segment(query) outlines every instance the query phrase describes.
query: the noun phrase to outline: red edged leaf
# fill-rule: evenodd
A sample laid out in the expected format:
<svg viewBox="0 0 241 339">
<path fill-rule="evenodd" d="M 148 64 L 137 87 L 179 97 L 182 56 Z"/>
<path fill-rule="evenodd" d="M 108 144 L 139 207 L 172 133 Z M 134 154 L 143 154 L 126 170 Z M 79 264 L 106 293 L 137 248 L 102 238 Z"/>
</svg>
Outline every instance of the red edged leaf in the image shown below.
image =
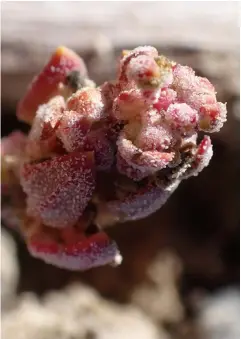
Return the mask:
<svg viewBox="0 0 241 339">
<path fill-rule="evenodd" d="M 198 146 L 194 155 L 191 163 L 191 167 L 189 167 L 183 176 L 183 178 L 188 178 L 191 176 L 196 176 L 206 167 L 207 167 L 211 159 L 213 154 L 213 150 L 211 141 L 210 137 L 205 135 L 204 137 Z"/>
<path fill-rule="evenodd" d="M 119 264 L 121 261 L 121 257 L 115 242 L 110 239 L 105 232 L 100 232 L 88 237 L 83 235 L 72 242 L 65 244 L 59 244 L 52 239 L 41 238 L 41 235 L 34 237 L 28 241 L 28 248 L 30 253 L 35 257 L 44 260 L 46 263 L 51 264 L 60 268 L 76 271 L 81 271 L 108 264 Z"/>
<path fill-rule="evenodd" d="M 19 103 L 17 109 L 17 116 L 19 119 L 28 123 L 31 123 L 34 117 L 37 110 L 38 106 L 45 103 L 52 97 L 59 93 L 59 84 L 65 82 L 66 77 L 70 71 L 77 70 L 84 76 L 87 76 L 87 71 L 84 63 L 82 59 L 76 54 L 71 50 L 62 46 L 57 48 L 53 54 L 48 62 L 38 76 L 34 78 L 32 82 L 28 88 L 26 93 Z"/>
<path fill-rule="evenodd" d="M 156 57 L 158 56 L 158 52 L 154 47 L 150 46 L 143 46 L 141 47 L 135 48 L 134 50 L 126 52 L 123 53 L 123 57 L 120 59 L 119 66 L 118 79 L 121 86 L 125 88 L 128 84 L 129 83 L 127 73 L 128 66 L 132 60 L 142 55 L 147 56 Z"/>
<path fill-rule="evenodd" d="M 159 96 L 156 103 L 153 104 L 153 108 L 154 108 L 159 112 L 161 112 L 163 110 L 167 110 L 167 109 L 171 103 L 172 104 L 176 101 L 177 97 L 177 93 L 173 90 L 170 88 L 165 88 L 160 91 Z"/>
<path fill-rule="evenodd" d="M 200 115 L 199 126 L 200 130 L 211 133 L 220 131 L 220 130 L 223 126 L 223 125 L 227 118 L 227 113 L 226 104 L 220 103 L 222 102 L 218 102 L 214 104 L 207 104 L 200 107 Z"/>
</svg>

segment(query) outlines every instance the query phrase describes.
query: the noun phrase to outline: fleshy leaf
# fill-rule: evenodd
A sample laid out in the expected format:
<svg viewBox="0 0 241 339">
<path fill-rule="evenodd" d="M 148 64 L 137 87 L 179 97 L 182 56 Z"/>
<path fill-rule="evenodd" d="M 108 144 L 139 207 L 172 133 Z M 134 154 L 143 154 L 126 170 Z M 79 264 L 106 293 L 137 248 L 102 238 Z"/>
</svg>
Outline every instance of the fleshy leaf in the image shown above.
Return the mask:
<svg viewBox="0 0 241 339">
<path fill-rule="evenodd" d="M 90 131 L 92 122 L 85 116 L 75 111 L 65 111 L 61 120 L 57 131 L 56 132 L 57 135 L 62 142 L 64 147 L 67 152 L 74 152 L 83 149 L 84 144 L 87 133 Z"/>
<path fill-rule="evenodd" d="M 191 162 L 190 166 L 184 175 L 185 179 L 191 176 L 196 176 L 206 167 L 207 167 L 211 159 L 213 154 L 213 150 L 211 140 L 209 136 L 204 136 L 204 137 L 198 146 Z"/>
<path fill-rule="evenodd" d="M 41 217 L 44 224 L 55 227 L 61 227 L 75 223 L 81 215 L 88 203 L 92 195 L 95 186 L 94 171 L 94 164 L 93 153 L 90 152 L 86 153 L 73 153 L 66 155 L 57 157 L 35 164 L 25 164 L 22 169 L 21 180 L 22 186 L 28 197 L 28 212 L 32 215 Z"/>
<path fill-rule="evenodd" d="M 89 87 L 87 87 L 79 90 L 70 97 L 67 102 L 67 110 L 75 111 L 76 112 L 84 116 L 93 123 L 98 121 L 102 118 L 104 117 L 105 109 L 103 98 L 100 89 L 93 88 Z"/>
<path fill-rule="evenodd" d="M 184 103 L 176 103 L 169 105 L 169 106 L 167 110 L 164 114 L 166 120 L 169 125 L 173 131 L 178 133 L 179 132 L 183 135 L 190 135 L 194 133 L 196 129 L 198 121 L 198 115 L 197 111 L 191 108 L 191 107 Z"/>
<path fill-rule="evenodd" d="M 65 244 L 59 244 L 54 240 L 50 238 L 41 237 L 42 234 L 32 237 L 28 242 L 28 248 L 30 253 L 35 257 L 44 260 L 46 263 L 51 264 L 60 268 L 71 270 L 76 270 L 80 271 L 108 264 L 118 265 L 122 259 L 115 242 L 110 239 L 104 231 L 90 236 L 89 237 L 83 236 L 79 239 L 75 239 L 75 241 Z"/>
<path fill-rule="evenodd" d="M 153 184 L 147 185 L 141 189 L 134 193 L 127 194 L 125 198 L 121 200 L 110 201 L 102 205 L 99 210 L 96 222 L 97 222 L 98 226 L 104 226 L 106 221 L 110 220 L 111 218 L 116 222 L 120 222 L 138 220 L 146 217 L 152 214 L 160 208 L 167 200 L 179 184 L 180 181 L 176 180 L 175 183 L 168 187 L 159 187 Z M 110 215 L 111 217 L 107 216 Z"/>
<path fill-rule="evenodd" d="M 58 150 L 59 146 L 56 133 L 56 129 L 57 129 L 64 112 L 65 106 L 65 102 L 62 96 L 57 96 L 52 99 L 46 104 L 40 106 L 33 121 L 33 123 L 28 137 L 28 141 L 27 145 L 26 152 L 31 159 L 40 159 L 44 157 L 48 157 L 50 153 Z"/>
<path fill-rule="evenodd" d="M 222 128 L 225 121 L 226 121 L 227 113 L 226 104 L 225 104 L 218 102 L 219 103 L 211 104 L 207 104 L 200 107 L 200 113 L 199 126 L 200 130 L 211 133 L 213 132 L 217 132 Z"/>
<path fill-rule="evenodd" d="M 84 76 L 87 76 L 87 71 L 84 63 L 82 59 L 76 54 L 71 50 L 62 46 L 57 48 L 53 54 L 48 62 L 38 76 L 34 78 L 34 79 L 28 88 L 26 93 L 19 103 L 17 109 L 17 116 L 19 119 L 28 123 L 31 123 L 39 106 L 45 103 L 52 97 L 59 94 L 59 85 L 65 82 L 66 77 L 70 71 L 77 70 Z"/>
<path fill-rule="evenodd" d="M 155 150 L 151 151 L 143 151 L 133 144 L 132 140 L 127 139 L 124 131 L 120 136 L 117 143 L 118 147 L 118 151 L 120 155 L 130 166 L 143 172 L 147 176 L 156 172 L 166 167 L 173 159 L 175 154 L 172 152 L 160 152 Z"/>
</svg>

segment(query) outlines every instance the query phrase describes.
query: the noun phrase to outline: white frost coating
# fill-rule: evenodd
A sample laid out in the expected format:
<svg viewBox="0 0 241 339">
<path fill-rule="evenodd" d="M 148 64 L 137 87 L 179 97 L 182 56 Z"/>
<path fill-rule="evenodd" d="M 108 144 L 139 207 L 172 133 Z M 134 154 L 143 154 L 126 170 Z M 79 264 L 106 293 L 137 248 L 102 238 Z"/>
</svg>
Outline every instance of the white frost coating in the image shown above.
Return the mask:
<svg viewBox="0 0 241 339">
<path fill-rule="evenodd" d="M 218 102 L 217 104 L 218 104 L 220 114 L 218 118 L 218 119 L 214 132 L 219 132 L 221 128 L 222 128 L 224 123 L 227 121 L 227 103 L 223 104 L 225 103 Z"/>
<path fill-rule="evenodd" d="M 184 103 L 177 103 L 173 104 L 170 104 L 170 105 L 167 110 L 164 114 L 166 120 L 173 130 L 177 132 L 179 131 L 182 133 L 187 133 L 187 132 L 192 134 L 194 132 L 194 128 L 196 127 L 198 119 L 198 112 L 186 104 Z"/>
<path fill-rule="evenodd" d="M 143 193 L 130 194 L 127 198 L 122 201 L 114 201 L 107 203 L 107 208 L 109 212 L 120 216 L 120 221 L 122 222 L 126 220 L 138 220 L 146 217 L 152 214 L 156 211 L 163 205 L 178 186 L 181 181 L 177 180 L 172 184 L 167 187 L 168 188 L 163 188 L 154 186 L 146 189 Z"/>
<path fill-rule="evenodd" d="M 90 128 L 90 125 L 85 119 L 82 115 L 74 111 L 65 111 L 62 119 L 61 120 L 60 125 L 57 131 L 57 135 L 60 139 L 62 141 L 63 145 L 67 152 L 73 152 L 77 150 L 83 146 L 85 139 L 85 137 L 88 132 Z"/>
<path fill-rule="evenodd" d="M 199 145 L 193 158 L 193 161 L 190 167 L 188 166 L 187 170 L 184 174 L 182 178 L 186 179 L 192 176 L 196 176 L 206 167 L 207 167 L 213 155 L 213 147 L 211 143 L 211 140 L 209 136 L 204 136 L 204 137 L 200 144 Z"/>
<path fill-rule="evenodd" d="M 63 110 L 65 107 L 65 102 L 62 96 L 56 96 L 47 103 L 40 106 L 37 111 L 29 134 L 29 140 L 34 141 L 39 141 L 42 134 L 44 125 L 45 123 L 49 123 L 53 130 L 55 126 L 58 121 L 62 116 Z"/>
<path fill-rule="evenodd" d="M 91 120 L 93 121 L 98 120 L 102 118 L 104 113 L 104 104 L 100 89 L 96 88 L 88 87 L 79 90 L 70 97 L 67 102 L 67 109 L 70 110 L 76 111 L 76 112 L 85 116 Z"/>
<path fill-rule="evenodd" d="M 28 195 L 28 207 L 33 215 L 39 214 L 46 225 L 57 227 L 67 226 L 75 223 L 81 215 L 92 195 L 95 185 L 91 159 L 83 153 L 61 156 L 33 165 L 30 164 L 23 167 L 21 178 L 21 183 L 24 190 Z"/>
<path fill-rule="evenodd" d="M 206 167 L 207 167 L 213 155 L 213 146 L 211 145 L 209 146 L 205 146 L 205 154 L 201 156 L 202 155 L 198 155 L 197 158 L 199 162 L 198 169 L 197 167 L 198 173 L 192 175 L 196 176 Z"/>
<path fill-rule="evenodd" d="M 170 131 L 166 127 L 162 126 L 147 126 L 143 128 L 142 128 L 136 139 L 135 144 L 140 148 L 145 151 L 152 150 L 156 150 L 161 151 L 166 150 L 169 148 L 173 141 L 173 137 Z"/>
<path fill-rule="evenodd" d="M 174 152 L 160 152 L 155 150 L 151 151 L 143 151 L 134 145 L 130 139 L 129 141 L 126 137 L 125 132 L 122 132 L 119 137 L 117 143 L 118 151 L 120 155 L 126 162 L 129 166 L 138 171 L 143 172 L 143 177 L 149 175 L 158 171 L 166 167 L 170 161 L 174 158 Z"/>
</svg>

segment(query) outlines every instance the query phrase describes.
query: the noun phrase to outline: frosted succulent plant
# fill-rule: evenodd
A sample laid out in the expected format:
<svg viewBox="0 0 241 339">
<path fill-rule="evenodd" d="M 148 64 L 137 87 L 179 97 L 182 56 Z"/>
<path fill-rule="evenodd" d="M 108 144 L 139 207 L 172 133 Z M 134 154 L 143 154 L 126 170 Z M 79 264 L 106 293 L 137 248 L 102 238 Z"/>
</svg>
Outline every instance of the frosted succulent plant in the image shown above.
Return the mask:
<svg viewBox="0 0 241 339">
<path fill-rule="evenodd" d="M 207 79 L 196 76 L 191 68 L 177 64 L 160 55 L 154 47 L 145 46 L 129 51 L 124 51 L 119 61 L 116 80 L 97 86 L 89 79 L 84 62 L 73 52 L 63 47 L 57 49 L 44 69 L 33 81 L 17 108 L 18 118 L 32 125 L 28 136 L 21 135 L 21 143 L 16 147 L 12 147 L 16 138 L 16 133 L 2 140 L 2 183 L 8 193 L 14 211 L 18 209 L 16 195 L 23 194 L 25 207 L 21 207 L 20 228 L 31 254 L 59 267 L 74 270 L 82 270 L 110 263 L 117 264 L 121 262 L 121 256 L 116 244 L 104 231 L 106 227 L 118 222 L 141 219 L 153 213 L 163 205 L 182 180 L 199 174 L 209 163 L 213 151 L 210 137 L 206 136 L 197 144 L 199 132 L 218 132 L 226 119 L 226 105 L 217 101 L 214 87 Z M 20 190 L 16 190 L 16 182 Z"/>
</svg>

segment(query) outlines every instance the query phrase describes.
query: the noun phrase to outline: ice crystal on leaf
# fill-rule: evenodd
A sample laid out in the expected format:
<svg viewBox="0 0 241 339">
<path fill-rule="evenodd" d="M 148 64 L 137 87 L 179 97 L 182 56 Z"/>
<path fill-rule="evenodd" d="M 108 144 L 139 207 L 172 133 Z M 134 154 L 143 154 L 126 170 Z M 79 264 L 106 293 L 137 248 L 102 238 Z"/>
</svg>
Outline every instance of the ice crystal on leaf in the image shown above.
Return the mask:
<svg viewBox="0 0 241 339">
<path fill-rule="evenodd" d="M 226 120 L 226 105 L 217 101 L 215 89 L 208 79 L 196 76 L 194 71 L 190 67 L 177 64 L 162 55 L 152 46 L 143 46 L 130 51 L 124 51 L 119 61 L 116 79 L 96 87 L 89 78 L 83 60 L 72 51 L 64 47 L 58 48 L 42 71 L 32 82 L 17 108 L 17 118 L 32 124 L 28 137 L 16 132 L 2 140 L 2 180 L 3 194 L 8 197 L 14 212 L 20 212 L 19 225 L 29 250 L 32 255 L 58 267 L 74 270 L 83 270 L 106 264 L 120 264 L 121 256 L 116 245 L 104 231 L 105 227 L 121 222 L 144 218 L 158 210 L 166 201 L 183 179 L 198 175 L 209 164 L 213 151 L 210 137 L 205 135 L 199 144 L 197 142 L 200 131 L 210 133 L 219 131 Z M 3 215 L 9 223 L 9 211 Z M 21 206 L 17 203 L 19 196 L 22 202 Z"/>
</svg>

